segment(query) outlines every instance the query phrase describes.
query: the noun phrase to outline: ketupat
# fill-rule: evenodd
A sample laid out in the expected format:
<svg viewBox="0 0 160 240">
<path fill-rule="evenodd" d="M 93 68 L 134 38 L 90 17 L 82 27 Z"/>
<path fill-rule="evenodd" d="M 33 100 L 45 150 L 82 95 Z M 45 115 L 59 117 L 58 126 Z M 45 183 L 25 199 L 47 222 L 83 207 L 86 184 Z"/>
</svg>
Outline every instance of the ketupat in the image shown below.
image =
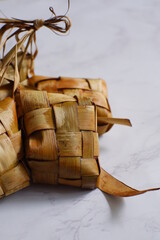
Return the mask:
<svg viewBox="0 0 160 240">
<path fill-rule="evenodd" d="M 23 37 L 19 44 L 15 46 L 4 56 L 2 64 L 0 73 L 1 77 L 1 84 L 5 79 L 5 75 L 10 66 L 11 62 L 15 64 L 14 69 L 14 76 L 12 73 L 11 76 L 13 79 L 13 83 L 6 84 L 1 88 L 0 93 L 0 153 L 0 197 L 8 196 L 13 193 L 30 185 L 30 178 L 26 168 L 23 161 L 23 156 L 22 139 L 21 132 L 18 128 L 18 122 L 17 118 L 16 105 L 14 99 L 7 96 L 13 96 L 14 87 L 18 87 L 15 85 L 18 84 L 17 79 L 19 80 L 19 74 L 17 66 L 17 50 L 22 46 L 24 38 Z"/>
<path fill-rule="evenodd" d="M 44 90 L 50 93 L 58 92 L 61 93 L 71 96 L 76 96 L 78 100 L 85 103 L 86 99 L 89 99 L 96 106 L 97 110 L 97 120 L 98 118 L 97 124 L 98 122 L 97 128 L 99 135 L 100 135 L 110 130 L 113 125 L 117 123 L 126 125 L 131 126 L 130 120 L 126 119 L 121 119 L 113 118 L 112 116 L 111 109 L 109 104 L 108 97 L 107 87 L 105 81 L 102 79 L 79 78 L 67 77 L 59 77 L 57 78 L 34 75 L 34 76 L 28 79 L 28 85 L 33 87 L 39 90 Z"/>
<path fill-rule="evenodd" d="M 92 101 L 92 97 L 85 97 L 81 98 L 69 96 L 64 94 L 51 94 L 46 92 L 30 90 L 26 90 L 20 87 L 20 89 L 16 96 L 18 107 L 18 111 L 22 128 L 24 132 L 26 148 L 25 149 L 25 157 L 29 160 L 28 163 L 31 169 L 34 182 L 49 183 L 53 184 L 57 183 L 83 187 L 88 188 L 93 188 L 97 187 L 103 191 L 112 195 L 121 196 L 130 196 L 140 194 L 148 191 L 160 189 L 159 188 L 139 191 L 130 187 L 119 181 L 103 170 L 100 166 L 98 159 L 98 140 L 96 128 L 97 128 L 97 106 Z M 3 60 L 1 75 L 1 80 L 3 80 L 5 71 L 14 55 L 17 56 L 17 51 L 28 37 L 28 42 L 25 51 L 35 37 L 35 33 L 42 25 L 46 26 L 54 31 L 67 32 L 70 26 L 70 20 L 65 16 L 55 16 L 53 9 L 51 10 L 55 17 L 45 20 L 26 21 L 11 19 L 0 19 L 2 23 L 6 23 L 8 29 L 15 27 L 21 28 L 17 32 L 28 31 Z M 12 95 L 18 87 L 19 81 L 17 63 L 17 59 L 15 56 L 15 74 Z M 61 28 L 56 24 L 64 20 L 65 28 Z M 5 98 L 7 94 L 10 94 L 10 88 L 6 94 L 4 87 L 2 90 L 3 94 L 2 98 Z M 5 182 L 14 183 L 8 176 L 3 179 Z M 4 196 L 4 189 L 0 188 L 0 195 Z M 112 124 L 119 120 L 109 118 Z M 12 191 L 11 184 L 9 188 L 8 194 Z M 14 151 L 10 150 L 11 155 Z M 2 131 L 4 131 L 2 126 Z"/>
<path fill-rule="evenodd" d="M 69 96 L 64 94 L 56 93 L 48 93 L 44 91 L 28 90 L 20 88 L 16 96 L 19 117 L 24 134 L 25 146 L 25 155 L 29 168 L 30 166 L 32 178 L 34 183 L 61 184 L 93 189 L 97 187 L 101 190 L 112 195 L 119 196 L 131 196 L 141 194 L 147 191 L 156 190 L 159 188 L 139 191 L 130 187 L 119 181 L 103 170 L 100 166 L 99 159 L 99 147 L 97 129 L 97 110 L 95 105 L 87 98 L 85 103 L 78 101 L 76 97 Z"/>
<path fill-rule="evenodd" d="M 44 91 L 24 90 L 20 90 L 16 98 L 17 99 L 18 113 L 22 123 L 23 123 L 23 128 L 25 135 L 25 151 L 28 164 L 31 169 L 33 181 L 40 183 L 47 183 L 54 184 L 61 183 L 75 186 L 79 186 L 93 188 L 96 186 L 97 178 L 99 174 L 99 168 L 98 157 L 99 153 L 98 140 L 98 135 L 96 131 L 97 126 L 96 119 L 96 107 L 88 101 L 87 107 L 80 103 L 77 105 L 77 99 L 63 94 L 50 94 Z"/>
<path fill-rule="evenodd" d="M 18 124 L 17 119 L 16 108 L 14 100 L 11 98 L 6 98 L 2 101 L 0 101 L 0 197 L 6 196 L 17 191 L 26 187 L 29 186 L 29 176 L 26 170 L 22 161 L 23 157 L 21 131 L 18 130 Z"/>
</svg>

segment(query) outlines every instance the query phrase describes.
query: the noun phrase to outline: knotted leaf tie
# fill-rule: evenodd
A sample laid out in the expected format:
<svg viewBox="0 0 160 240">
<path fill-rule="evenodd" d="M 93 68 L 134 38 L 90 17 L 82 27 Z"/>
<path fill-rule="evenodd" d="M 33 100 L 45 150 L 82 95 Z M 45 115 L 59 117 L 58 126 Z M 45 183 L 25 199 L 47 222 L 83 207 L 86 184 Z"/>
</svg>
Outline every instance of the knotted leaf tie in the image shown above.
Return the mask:
<svg viewBox="0 0 160 240">
<path fill-rule="evenodd" d="M 17 30 L 8 37 L 8 39 L 13 36 L 15 35 L 19 35 L 20 33 L 25 32 L 30 30 L 34 30 L 34 33 L 40 28 L 43 26 L 47 27 L 55 33 L 57 34 L 62 33 L 67 33 L 71 26 L 71 22 L 69 18 L 65 15 L 67 14 L 63 15 L 57 16 L 54 11 L 52 7 L 49 8 L 49 9 L 53 16 L 53 17 L 50 18 L 46 20 L 41 19 L 29 20 L 25 20 L 14 18 L 9 19 L 5 18 L 0 18 L 0 23 L 4 24 L 0 30 L 0 42 L 5 32 L 10 29 L 17 28 Z"/>
<path fill-rule="evenodd" d="M 65 16 L 68 12 L 70 4 L 70 1 L 68 0 L 68 7 L 67 12 L 63 15 L 59 15 L 58 17 L 55 13 L 53 8 L 51 6 L 49 9 L 52 14 L 52 17 L 46 20 L 41 19 L 29 20 L 25 20 L 14 18 L 8 19 L 10 18 L 0 18 L 0 24 L 4 24 L 0 29 L 0 52 L 2 48 L 3 50 L 2 64 L 1 68 L 0 73 L 0 84 L 2 84 L 7 68 L 13 59 L 17 54 L 18 50 L 23 47 L 24 48 L 23 53 L 22 57 L 19 64 L 18 69 L 19 70 L 21 69 L 21 65 L 29 47 L 30 45 L 31 47 L 31 56 L 32 64 L 33 66 L 33 61 L 37 55 L 38 51 L 38 49 L 36 43 L 36 31 L 43 27 L 43 26 L 48 28 L 53 32 L 58 35 L 60 35 L 64 34 L 68 32 L 71 26 L 71 22 L 68 16 Z M 17 41 L 17 43 L 5 56 L 5 50 L 6 44 L 9 39 L 13 37 L 14 35 Z M 18 85 L 19 81 L 15 79 L 14 84 L 14 91 L 15 91 Z M 2 39 L 5 33 L 8 33 L 9 30 L 9 32 L 2 43 Z M 35 46 L 35 50 L 33 54 L 33 52 L 32 47 L 34 41 Z M 22 37 L 19 37 L 21 33 L 24 33 Z M 26 46 L 24 47 L 23 45 L 27 40 Z"/>
</svg>

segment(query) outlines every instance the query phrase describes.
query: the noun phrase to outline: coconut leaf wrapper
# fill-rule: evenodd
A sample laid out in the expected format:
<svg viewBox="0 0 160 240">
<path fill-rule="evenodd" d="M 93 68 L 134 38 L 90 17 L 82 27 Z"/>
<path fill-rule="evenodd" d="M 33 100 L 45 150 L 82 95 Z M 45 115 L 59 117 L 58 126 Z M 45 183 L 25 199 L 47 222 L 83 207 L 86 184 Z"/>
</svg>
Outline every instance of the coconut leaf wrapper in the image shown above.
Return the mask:
<svg viewBox="0 0 160 240">
<path fill-rule="evenodd" d="M 99 154 L 97 127 L 96 118 L 97 120 L 96 106 L 94 105 L 88 100 L 87 105 L 78 103 L 76 98 L 66 95 L 57 93 L 53 94 L 44 91 L 24 90 L 20 90 L 16 97 L 19 117 L 25 137 L 25 155 L 28 165 L 31 169 L 32 177 L 34 183 L 64 184 L 88 188 L 95 188 L 97 180 L 100 170 L 98 158 Z"/>
<path fill-rule="evenodd" d="M 13 99 L 8 97 L 9 98 L 6 98 L 2 101 L 0 101 L 0 198 L 7 196 L 15 192 L 28 186 L 29 184 L 29 176 L 27 171 L 22 160 L 23 158 L 23 152 L 22 143 L 21 132 L 18 128 L 17 116 L 15 103 Z"/>
<path fill-rule="evenodd" d="M 102 79 L 79 78 L 65 77 L 61 77 L 55 78 L 51 77 L 37 76 L 36 75 L 31 78 L 28 79 L 28 83 L 29 85 L 34 87 L 39 90 L 44 90 L 50 93 L 54 93 L 57 92 L 65 94 L 71 96 L 76 96 L 81 102 L 83 98 L 84 99 L 84 103 L 86 98 L 96 105 L 97 110 L 98 122 L 98 131 L 99 135 L 100 135 L 110 130 L 113 125 L 114 124 L 106 122 L 106 118 L 107 119 L 113 118 L 112 117 L 111 109 L 109 104 L 108 97 L 107 87 L 105 81 Z"/>
<path fill-rule="evenodd" d="M 12 98 L 13 96 L 13 84 L 11 83 L 8 83 L 4 84 L 4 85 L 0 87 L 0 101 L 4 100 L 5 98 L 10 97 Z"/>
<path fill-rule="evenodd" d="M 77 97 L 74 97 L 58 93 L 48 93 L 45 91 L 39 91 L 20 88 L 16 96 L 19 117 L 24 134 L 25 146 L 25 157 L 28 165 L 31 171 L 32 179 L 34 183 L 52 184 L 55 185 L 60 184 L 92 189 L 98 188 L 106 193 L 117 196 L 131 196 L 143 193 L 149 190 L 139 191 L 130 187 L 119 181 L 105 171 L 100 167 L 99 156 L 99 148 L 97 128 L 97 107 L 87 98 L 85 103 L 78 101 Z"/>
<path fill-rule="evenodd" d="M 31 54 L 27 53 L 29 54 L 26 54 L 22 62 L 21 68 L 19 70 L 20 81 L 23 81 L 28 78 L 31 71 L 32 71 L 33 65 L 33 61 L 31 57 Z M 13 59 L 11 63 L 8 66 L 5 75 L 4 82 L 3 80 L 3 85 L 4 85 L 9 82 L 14 82 L 15 76 L 15 59 Z M 20 51 L 17 55 L 17 63 L 19 66 L 19 64 L 24 53 Z M 1 68 L 3 60 L 2 58 L 0 61 L 0 68 Z"/>
</svg>

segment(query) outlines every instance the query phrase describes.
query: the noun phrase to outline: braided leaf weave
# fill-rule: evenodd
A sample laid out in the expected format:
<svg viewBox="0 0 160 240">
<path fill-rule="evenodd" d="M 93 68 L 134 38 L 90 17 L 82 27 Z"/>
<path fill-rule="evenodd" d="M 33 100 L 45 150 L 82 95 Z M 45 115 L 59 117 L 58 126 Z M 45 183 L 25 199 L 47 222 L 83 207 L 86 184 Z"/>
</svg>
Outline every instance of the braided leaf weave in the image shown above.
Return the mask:
<svg viewBox="0 0 160 240">
<path fill-rule="evenodd" d="M 31 56 L 30 54 L 26 54 L 22 62 L 22 65 L 19 71 L 20 81 L 22 81 L 28 78 L 29 73 L 30 73 L 33 62 L 32 60 L 31 62 Z M 9 65 L 5 74 L 5 80 L 3 81 L 3 85 L 7 83 L 9 80 L 9 82 L 13 82 L 14 81 L 15 73 L 15 60 L 13 59 L 11 63 Z M 18 52 L 17 56 L 18 64 L 18 66 L 20 62 L 23 55 L 23 52 Z M 0 70 L 3 62 L 3 59 L 1 59 L 0 62 Z"/>
<path fill-rule="evenodd" d="M 29 177 L 23 164 L 21 160 L 22 160 L 23 156 L 21 136 L 21 131 L 18 130 L 18 127 L 16 111 L 14 100 L 10 98 L 7 98 L 2 101 L 0 101 L 0 197 L 6 196 L 19 190 L 29 185 Z"/>
<path fill-rule="evenodd" d="M 112 117 L 111 109 L 110 107 L 108 99 L 107 87 L 105 81 L 102 79 L 98 79 L 76 78 L 66 77 L 52 78 L 53 77 L 36 76 L 36 75 L 29 79 L 28 80 L 28 84 L 33 87 L 37 88 L 39 90 L 44 90 L 50 93 L 54 93 L 57 92 L 65 94 L 71 96 L 76 96 L 81 102 L 83 98 L 84 99 L 89 98 L 92 103 L 96 105 L 97 112 L 98 118 L 98 129 L 97 129 L 99 134 L 102 134 L 108 131 L 109 131 L 113 124 L 108 123 L 104 120 Z"/>
<path fill-rule="evenodd" d="M 32 173 L 33 182 L 53 184 L 64 184 L 86 188 L 95 188 L 96 186 L 97 178 L 100 172 L 99 161 L 98 163 L 99 150 L 97 128 L 97 112 L 96 107 L 88 98 L 85 103 L 84 101 L 80 102 L 76 98 L 62 94 L 56 93 L 54 94 L 43 91 L 25 90 L 20 90 L 17 96 L 18 110 L 25 135 L 25 154 L 27 161 Z"/>
</svg>

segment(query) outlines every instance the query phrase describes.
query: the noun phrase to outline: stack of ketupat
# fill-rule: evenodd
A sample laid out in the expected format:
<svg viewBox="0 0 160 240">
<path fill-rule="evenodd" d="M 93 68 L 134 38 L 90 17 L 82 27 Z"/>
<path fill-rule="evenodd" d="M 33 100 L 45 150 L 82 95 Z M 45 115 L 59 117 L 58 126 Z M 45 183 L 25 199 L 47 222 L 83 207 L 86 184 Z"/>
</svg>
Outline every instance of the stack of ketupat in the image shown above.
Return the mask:
<svg viewBox="0 0 160 240">
<path fill-rule="evenodd" d="M 129 119 L 121 119 L 113 118 L 109 104 L 106 85 L 103 79 L 90 79 L 62 77 L 57 78 L 38 76 L 34 75 L 30 78 L 21 83 L 19 82 L 28 76 L 28 72 L 33 73 L 33 60 L 37 54 L 37 48 L 34 53 L 27 53 L 29 46 L 36 42 L 36 32 L 40 27 L 45 26 L 54 31 L 64 33 L 68 31 L 70 27 L 70 20 L 66 15 L 56 16 L 52 8 L 50 9 L 54 16 L 46 20 L 40 20 L 28 21 L 16 19 L 0 19 L 1 23 L 5 24 L 0 30 L 1 36 L 10 29 L 19 28 L 12 35 L 8 35 L 1 46 L 5 46 L 8 39 L 15 35 L 17 40 L 16 44 L 2 59 L 0 72 L 2 87 L 0 90 L 0 196 L 7 195 L 29 185 L 29 177 L 26 169 L 26 165 L 31 171 L 31 178 L 34 183 L 61 184 L 93 189 L 97 187 L 106 193 L 117 196 L 131 196 L 141 194 L 147 191 L 156 190 L 159 188 L 139 191 L 128 186 L 114 178 L 100 167 L 99 156 L 99 145 L 98 136 L 108 131 L 116 123 L 131 126 Z M 21 132 L 22 131 L 24 150 L 24 156 L 23 158 Z M 21 130 L 19 132 L 17 121 L 17 112 L 18 114 L 19 122 Z M 23 36 L 20 40 L 16 36 L 23 32 Z M 64 22 L 64 27 L 59 26 L 58 24 Z M 14 98 L 18 107 L 16 112 Z M 25 158 L 25 167 L 21 161 Z"/>
</svg>

